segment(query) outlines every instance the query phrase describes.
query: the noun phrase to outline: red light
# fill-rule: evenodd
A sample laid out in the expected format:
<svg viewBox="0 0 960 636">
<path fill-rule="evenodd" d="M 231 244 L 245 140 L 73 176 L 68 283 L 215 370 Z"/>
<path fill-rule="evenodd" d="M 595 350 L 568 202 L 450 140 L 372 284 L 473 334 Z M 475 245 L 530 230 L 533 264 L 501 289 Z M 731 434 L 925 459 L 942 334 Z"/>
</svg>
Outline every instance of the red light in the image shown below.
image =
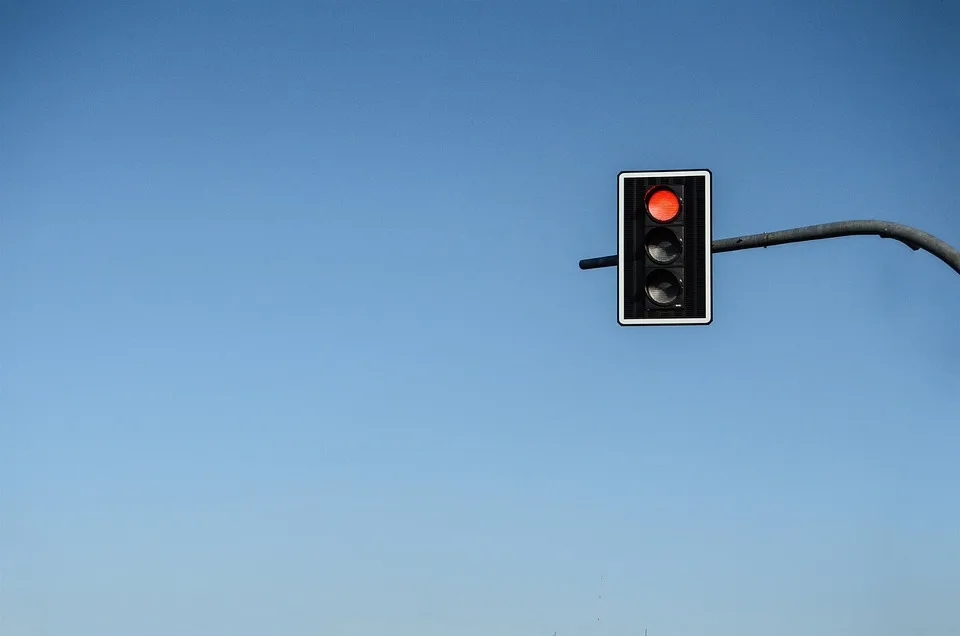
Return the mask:
<svg viewBox="0 0 960 636">
<path fill-rule="evenodd" d="M 671 189 L 661 187 L 653 190 L 647 195 L 647 209 L 651 217 L 660 222 L 667 222 L 672 220 L 679 214 L 680 208 L 680 201 L 677 195 Z"/>
</svg>

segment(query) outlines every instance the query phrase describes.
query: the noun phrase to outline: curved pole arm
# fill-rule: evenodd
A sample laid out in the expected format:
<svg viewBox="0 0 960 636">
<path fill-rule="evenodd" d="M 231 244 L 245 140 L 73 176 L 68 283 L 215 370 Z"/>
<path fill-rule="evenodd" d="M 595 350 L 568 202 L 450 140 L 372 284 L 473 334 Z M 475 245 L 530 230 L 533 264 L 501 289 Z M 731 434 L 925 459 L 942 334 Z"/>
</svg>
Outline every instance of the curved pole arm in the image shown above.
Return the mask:
<svg viewBox="0 0 960 636">
<path fill-rule="evenodd" d="M 772 246 L 777 245 L 857 235 L 875 235 L 885 238 L 899 240 L 915 251 L 922 249 L 934 255 L 960 274 L 960 251 L 939 238 L 918 229 L 897 223 L 874 220 L 853 220 L 822 224 L 772 232 L 716 240 L 712 242 L 712 253 L 719 253 Z M 617 266 L 618 260 L 616 255 L 581 260 L 578 265 L 584 270 Z"/>
</svg>

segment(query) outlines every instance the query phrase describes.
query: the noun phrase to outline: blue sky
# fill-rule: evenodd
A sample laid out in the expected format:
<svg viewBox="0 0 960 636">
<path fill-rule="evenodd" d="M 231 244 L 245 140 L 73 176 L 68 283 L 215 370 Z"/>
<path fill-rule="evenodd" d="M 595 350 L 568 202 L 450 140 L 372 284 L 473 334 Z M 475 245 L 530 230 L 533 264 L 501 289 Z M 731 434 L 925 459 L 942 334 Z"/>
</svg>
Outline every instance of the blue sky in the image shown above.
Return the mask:
<svg viewBox="0 0 960 636">
<path fill-rule="evenodd" d="M 27 636 L 374 635 L 648 635 L 955 634 L 960 630 L 960 342 L 958 278 L 936 258 L 878 238 L 850 238 L 716 256 L 714 322 L 708 327 L 633 329 L 617 327 L 615 269 L 581 272 L 576 261 L 616 250 L 616 174 L 627 169 L 710 168 L 717 238 L 851 218 L 877 218 L 915 225 L 960 246 L 955 185 L 960 163 L 960 12 L 954 3 L 872 3 L 840 10 L 829 3 L 147 3 L 9 3 L 0 9 L 0 618 L 5 633 Z"/>
</svg>

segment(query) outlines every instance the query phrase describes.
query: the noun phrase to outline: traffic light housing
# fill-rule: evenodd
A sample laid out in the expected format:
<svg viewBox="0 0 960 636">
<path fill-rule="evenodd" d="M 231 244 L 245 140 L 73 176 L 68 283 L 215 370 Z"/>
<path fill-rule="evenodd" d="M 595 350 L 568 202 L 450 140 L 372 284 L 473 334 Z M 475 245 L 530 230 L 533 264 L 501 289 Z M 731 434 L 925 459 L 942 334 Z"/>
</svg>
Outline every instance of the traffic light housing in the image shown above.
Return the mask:
<svg viewBox="0 0 960 636">
<path fill-rule="evenodd" d="M 618 321 L 621 326 L 665 325 L 706 325 L 712 323 L 712 173 L 708 170 L 658 171 L 622 172 L 618 175 Z"/>
</svg>

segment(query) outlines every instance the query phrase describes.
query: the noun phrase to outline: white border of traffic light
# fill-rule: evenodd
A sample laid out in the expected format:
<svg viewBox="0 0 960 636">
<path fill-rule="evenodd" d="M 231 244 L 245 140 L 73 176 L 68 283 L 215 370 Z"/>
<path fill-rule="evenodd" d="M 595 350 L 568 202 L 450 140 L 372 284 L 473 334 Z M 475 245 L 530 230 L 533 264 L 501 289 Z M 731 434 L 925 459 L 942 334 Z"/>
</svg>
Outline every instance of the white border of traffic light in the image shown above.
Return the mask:
<svg viewBox="0 0 960 636">
<path fill-rule="evenodd" d="M 712 174 L 710 170 L 700 169 L 698 170 L 649 171 L 635 171 L 621 172 L 618 176 L 618 321 L 621 326 L 661 325 L 706 325 L 712 322 L 712 209 Z M 626 320 L 624 316 L 623 295 L 624 283 L 623 279 L 625 254 L 623 233 L 624 211 L 623 207 L 624 193 L 624 182 L 626 178 L 642 178 L 685 177 L 688 176 L 705 176 L 705 226 L 707 234 L 705 244 L 706 317 L 702 318 L 646 319 L 634 319 Z"/>
</svg>

